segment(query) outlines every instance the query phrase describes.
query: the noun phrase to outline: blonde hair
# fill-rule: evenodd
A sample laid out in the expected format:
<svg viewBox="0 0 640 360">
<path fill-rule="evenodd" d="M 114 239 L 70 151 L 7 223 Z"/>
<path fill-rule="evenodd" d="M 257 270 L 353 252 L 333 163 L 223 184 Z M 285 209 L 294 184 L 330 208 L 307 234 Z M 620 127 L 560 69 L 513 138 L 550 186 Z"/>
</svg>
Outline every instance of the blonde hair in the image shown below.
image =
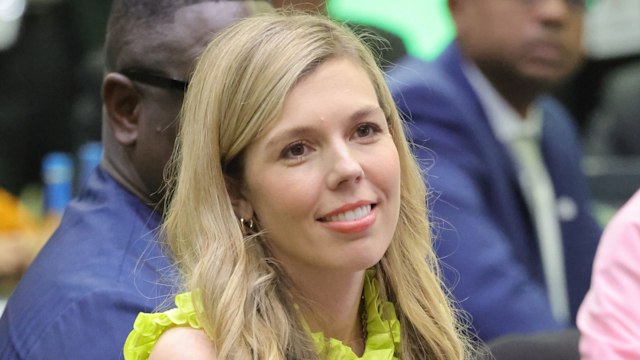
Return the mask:
<svg viewBox="0 0 640 360">
<path fill-rule="evenodd" d="M 440 282 L 438 266 L 432 247 L 425 205 L 426 193 L 419 167 L 410 152 L 401 121 L 381 72 L 368 48 L 351 32 L 327 19 L 310 15 L 281 13 L 263 15 L 242 20 L 221 33 L 207 48 L 198 63 L 185 100 L 176 150 L 173 157 L 170 180 L 171 198 L 165 224 L 170 250 L 190 289 L 197 289 L 200 322 L 215 345 L 219 359 L 317 359 L 310 337 L 301 325 L 289 295 L 292 290 L 286 275 L 276 265 L 260 242 L 261 234 L 245 235 L 237 219 L 228 191 L 229 181 L 241 181 L 243 150 L 279 118 L 286 96 L 300 79 L 330 58 L 345 57 L 360 65 L 369 75 L 386 118 L 399 154 L 402 184 L 399 222 L 391 245 L 376 267 L 382 297 L 394 303 L 401 323 L 403 359 L 465 359 L 469 350 L 465 336 Z"/>
</svg>

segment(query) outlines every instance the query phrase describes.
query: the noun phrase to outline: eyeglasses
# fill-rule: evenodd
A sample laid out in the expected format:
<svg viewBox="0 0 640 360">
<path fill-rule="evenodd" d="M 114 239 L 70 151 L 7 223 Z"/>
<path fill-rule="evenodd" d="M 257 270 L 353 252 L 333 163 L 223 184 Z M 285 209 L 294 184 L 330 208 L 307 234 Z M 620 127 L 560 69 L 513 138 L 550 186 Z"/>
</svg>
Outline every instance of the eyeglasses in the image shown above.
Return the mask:
<svg viewBox="0 0 640 360">
<path fill-rule="evenodd" d="M 161 88 L 173 90 L 186 91 L 188 87 L 189 82 L 173 79 L 144 70 L 135 68 L 128 68 L 118 71 L 118 72 L 133 81 Z"/>
<path fill-rule="evenodd" d="M 578 8 L 589 8 L 597 1 L 593 0 L 563 0 L 569 5 Z M 522 3 L 530 5 L 534 5 L 538 4 L 542 0 L 520 0 Z"/>
</svg>

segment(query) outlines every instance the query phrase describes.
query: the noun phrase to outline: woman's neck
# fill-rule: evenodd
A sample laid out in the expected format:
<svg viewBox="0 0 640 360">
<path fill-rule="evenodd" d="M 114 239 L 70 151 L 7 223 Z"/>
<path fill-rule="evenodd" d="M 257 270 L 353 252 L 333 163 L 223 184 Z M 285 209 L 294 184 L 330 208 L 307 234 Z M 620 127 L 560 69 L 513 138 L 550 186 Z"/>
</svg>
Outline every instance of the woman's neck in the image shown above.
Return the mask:
<svg viewBox="0 0 640 360">
<path fill-rule="evenodd" d="M 305 299 L 302 303 L 309 305 L 300 307 L 304 317 L 312 332 L 322 331 L 327 338 L 332 338 L 342 341 L 345 345 L 350 346 L 356 355 L 362 355 L 366 341 L 364 331 L 361 311 L 365 311 L 364 306 L 361 310 L 362 296 L 365 272 L 359 272 L 334 274 L 325 272 L 315 275 L 297 272 L 292 278 L 297 289 Z"/>
</svg>

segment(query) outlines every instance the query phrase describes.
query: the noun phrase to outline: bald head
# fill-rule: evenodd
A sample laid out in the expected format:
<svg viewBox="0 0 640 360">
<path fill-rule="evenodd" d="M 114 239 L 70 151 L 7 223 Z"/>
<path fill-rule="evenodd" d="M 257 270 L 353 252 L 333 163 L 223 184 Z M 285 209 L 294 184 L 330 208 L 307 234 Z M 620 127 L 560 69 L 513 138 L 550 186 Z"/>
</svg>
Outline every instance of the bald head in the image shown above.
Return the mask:
<svg viewBox="0 0 640 360">
<path fill-rule="evenodd" d="M 244 8 L 248 14 L 259 12 L 268 7 L 268 3 L 263 0 L 253 0 L 247 1 L 235 0 L 113 0 L 107 27 L 105 44 L 106 62 L 106 70 L 111 71 L 116 71 L 122 56 L 130 56 L 131 47 L 137 43 L 147 41 L 149 35 L 160 35 L 167 32 L 172 31 L 171 26 L 176 20 L 176 16 L 185 8 L 196 4 L 209 3 L 219 4 L 217 10 L 208 14 L 214 16 L 210 20 L 213 27 L 203 23 L 206 29 L 211 28 L 215 33 L 237 19 L 239 8 Z M 161 49 L 163 43 L 155 45 Z"/>
<path fill-rule="evenodd" d="M 269 4 L 263 1 L 139 0 L 114 0 L 107 28 L 106 51 L 106 71 L 102 92 L 104 105 L 103 120 L 103 133 L 104 155 L 102 166 L 123 186 L 150 204 L 156 204 L 162 195 L 163 171 L 172 151 L 177 131 L 176 125 L 183 98 L 183 90 L 178 87 L 172 88 L 134 76 L 124 70 L 134 70 L 161 79 L 187 81 L 198 57 L 215 34 L 240 19 L 262 11 L 269 11 Z"/>
</svg>

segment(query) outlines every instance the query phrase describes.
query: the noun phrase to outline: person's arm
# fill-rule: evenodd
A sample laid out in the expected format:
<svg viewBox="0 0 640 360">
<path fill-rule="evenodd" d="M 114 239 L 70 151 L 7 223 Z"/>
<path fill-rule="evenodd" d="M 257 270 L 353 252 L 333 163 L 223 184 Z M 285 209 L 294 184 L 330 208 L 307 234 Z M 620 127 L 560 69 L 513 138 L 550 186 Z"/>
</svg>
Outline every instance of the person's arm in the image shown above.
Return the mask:
<svg viewBox="0 0 640 360">
<path fill-rule="evenodd" d="M 607 359 L 611 360 L 640 358 L 640 309 L 637 305 L 637 301 L 640 297 L 640 192 L 638 192 L 626 206 L 611 220 L 604 233 L 599 246 L 594 264 L 591 287 L 578 313 L 578 326 L 581 332 L 580 349 L 583 360 Z"/>
<path fill-rule="evenodd" d="M 553 319 L 544 285 L 534 279 L 526 265 L 519 259 L 505 230 L 506 223 L 498 223 L 494 215 L 499 205 L 493 202 L 489 189 L 496 190 L 496 185 L 488 183 L 491 161 L 482 157 L 475 141 L 476 134 L 467 125 L 459 108 L 467 105 L 457 103 L 450 98 L 457 95 L 443 96 L 436 87 L 425 90 L 408 89 L 403 94 L 403 101 L 399 101 L 400 110 L 410 118 L 413 140 L 416 144 L 415 153 L 419 159 L 434 159 L 425 162 L 426 182 L 432 194 L 430 201 L 431 214 L 434 218 L 436 251 L 444 265 L 443 273 L 461 307 L 471 315 L 474 326 L 482 339 L 488 340 L 507 333 L 521 333 L 556 330 L 564 328 Z M 510 189 L 497 189 L 504 192 Z"/>
<path fill-rule="evenodd" d="M 182 359 L 205 360 L 216 360 L 217 356 L 213 344 L 209 339 L 203 330 L 190 328 L 191 327 L 178 326 L 170 329 L 161 335 L 153 350 L 150 355 L 149 360 L 165 360 Z"/>
<path fill-rule="evenodd" d="M 72 302 L 53 320 L 49 326 L 41 331 L 37 341 L 30 348 L 26 354 L 25 359 L 31 360 L 44 359 L 123 359 L 122 350 L 126 337 L 132 329 L 137 314 L 141 311 L 146 311 L 145 307 L 134 298 L 131 293 L 111 289 L 107 290 L 98 290 Z"/>
</svg>

